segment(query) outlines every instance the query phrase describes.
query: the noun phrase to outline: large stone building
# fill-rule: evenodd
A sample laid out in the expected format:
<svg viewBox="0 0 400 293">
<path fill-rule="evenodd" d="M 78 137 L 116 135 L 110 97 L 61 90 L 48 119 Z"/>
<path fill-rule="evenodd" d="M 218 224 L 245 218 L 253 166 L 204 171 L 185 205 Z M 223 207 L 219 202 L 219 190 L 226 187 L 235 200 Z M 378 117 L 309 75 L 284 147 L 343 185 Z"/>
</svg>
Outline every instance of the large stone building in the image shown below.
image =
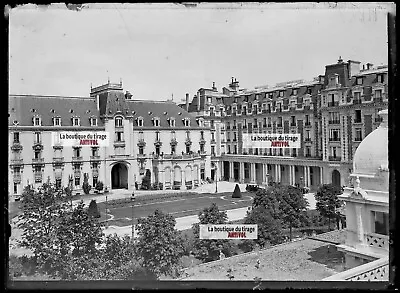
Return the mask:
<svg viewBox="0 0 400 293">
<path fill-rule="evenodd" d="M 148 101 L 133 99 L 129 92 L 124 93 L 121 83 L 109 83 L 91 89 L 90 97 L 74 97 L 23 95 L 9 95 L 9 191 L 11 195 L 19 195 L 27 184 L 37 185 L 49 179 L 61 187 L 71 183 L 78 192 L 81 188 L 84 174 L 88 175 L 89 183 L 94 186 L 100 179 L 108 189 L 121 188 L 133 189 L 136 181 L 140 184 L 146 170 L 150 170 L 152 182 L 162 183 L 164 188 L 186 189 L 194 187 L 206 178 L 211 176 L 210 147 L 211 134 L 209 128 L 204 126 L 202 121 L 170 101 Z M 64 146 L 52 143 L 52 133 L 61 131 L 106 131 L 109 135 L 109 145 L 105 147 L 75 146 Z"/>
<path fill-rule="evenodd" d="M 387 66 L 374 67 L 369 63 L 360 68 L 360 62 L 350 60 L 344 63 L 340 57 L 337 63 L 325 66 L 325 74 L 315 78 L 311 81 L 298 80 L 281 83 L 272 87 L 264 86 L 249 90 L 239 88 L 239 82 L 233 77 L 230 84 L 219 93 L 214 83 L 211 89 L 201 88 L 190 102 L 180 105 L 204 120 L 206 124 L 212 127 L 213 142 L 212 146 L 216 153 L 212 158 L 213 166 L 219 166 L 219 175 L 226 180 L 258 184 L 265 184 L 272 181 L 315 188 L 322 183 L 331 183 L 342 186 L 348 185 L 352 168 L 352 161 L 354 153 L 362 139 L 375 129 L 381 120 L 377 112 L 388 107 L 387 84 Z M 243 133 L 297 133 L 301 135 L 301 147 L 297 149 L 243 149 Z"/>
</svg>

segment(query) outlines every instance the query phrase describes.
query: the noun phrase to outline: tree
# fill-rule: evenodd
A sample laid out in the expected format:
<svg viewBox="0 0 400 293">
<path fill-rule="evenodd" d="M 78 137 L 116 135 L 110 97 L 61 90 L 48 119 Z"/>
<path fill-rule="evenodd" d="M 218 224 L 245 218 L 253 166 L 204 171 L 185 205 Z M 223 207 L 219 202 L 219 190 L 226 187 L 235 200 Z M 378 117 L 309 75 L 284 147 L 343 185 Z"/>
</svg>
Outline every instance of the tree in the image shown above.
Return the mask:
<svg viewBox="0 0 400 293">
<path fill-rule="evenodd" d="M 292 228 L 300 225 L 306 216 L 305 213 L 306 212 L 308 203 L 300 188 L 278 184 L 276 184 L 265 190 L 262 189 L 257 192 L 253 200 L 253 209 L 260 206 L 264 207 L 271 216 L 275 219 L 281 219 L 285 224 L 289 226 L 290 232 L 290 240 L 292 236 Z"/>
<path fill-rule="evenodd" d="M 100 218 L 101 216 L 97 205 L 96 200 L 91 200 L 91 201 L 88 208 L 88 215 L 96 218 Z"/>
<path fill-rule="evenodd" d="M 83 183 L 82 188 L 85 194 L 89 194 L 90 190 L 91 190 L 91 186 L 88 182 L 88 174 L 86 173 L 84 173 L 84 179 Z"/>
<path fill-rule="evenodd" d="M 257 244 L 262 248 L 263 248 L 269 245 L 274 245 L 282 243 L 283 241 L 282 225 L 281 220 L 275 219 L 267 209 L 263 206 L 258 206 L 247 213 L 246 218 L 245 216 L 244 224 L 257 224 L 257 228 L 258 236 L 256 240 L 243 240 L 240 246 L 244 248 L 245 251 L 251 251 L 254 247 L 255 244 Z"/>
<path fill-rule="evenodd" d="M 146 169 L 146 171 L 145 175 L 142 180 L 142 182 L 141 189 L 149 190 L 151 186 L 151 173 L 149 169 Z"/>
<path fill-rule="evenodd" d="M 303 221 L 305 220 L 308 203 L 307 199 L 303 195 L 302 189 L 288 185 L 289 186 L 282 186 L 281 190 L 281 194 L 280 209 L 282 212 L 282 221 L 289 225 L 290 233 L 290 242 L 292 239 L 292 227 L 296 227 L 300 226 Z"/>
<path fill-rule="evenodd" d="M 139 219 L 138 232 L 139 237 L 137 245 L 137 251 L 142 263 L 143 267 L 158 277 L 162 275 L 169 275 L 176 276 L 178 270 L 180 259 L 182 255 L 182 244 L 180 241 L 179 233 L 175 228 L 176 221 L 172 215 L 165 214 L 158 210 L 157 210 L 146 218 Z"/>
<path fill-rule="evenodd" d="M 21 246 L 26 248 L 32 251 L 39 268 L 46 270 L 58 265 L 58 259 L 67 253 L 66 245 L 59 236 L 60 226 L 62 219 L 71 207 L 67 202 L 68 198 L 62 190 L 56 190 L 52 184 L 44 183 L 37 191 L 30 186 L 25 187 L 21 197 L 21 203 L 22 215 L 19 216 L 19 222 L 18 226 L 22 229 L 22 236 L 20 242 Z"/>
<path fill-rule="evenodd" d="M 238 184 L 236 184 L 235 187 L 234 191 L 232 195 L 232 198 L 240 198 L 242 197 L 240 189 Z"/>
<path fill-rule="evenodd" d="M 72 248 L 72 256 L 89 255 L 91 256 L 97 252 L 96 245 L 100 245 L 102 242 L 102 238 L 104 235 L 102 229 L 102 224 L 100 224 L 97 218 L 90 216 L 82 200 L 72 211 L 62 218 L 60 225 L 60 233 L 64 239 L 69 241 L 68 245 Z"/>
<path fill-rule="evenodd" d="M 193 252 L 196 258 L 206 262 L 219 259 L 219 252 L 222 251 L 226 256 L 230 256 L 234 253 L 232 252 L 233 247 L 232 243 L 227 240 L 222 239 L 218 240 L 201 239 L 199 238 L 200 232 L 199 224 L 226 224 L 228 219 L 226 211 L 219 211 L 218 207 L 214 202 L 210 207 L 203 209 L 203 211 L 199 213 L 199 222 L 192 225 L 193 232 L 195 241 L 194 242 L 194 247 Z"/>
<path fill-rule="evenodd" d="M 336 210 L 341 207 L 342 207 L 343 203 L 337 196 L 343 193 L 343 188 L 339 186 L 336 186 L 332 184 L 325 184 L 320 187 L 315 195 L 316 203 L 316 208 L 322 216 L 328 217 L 328 226 L 330 231 L 330 226 L 331 218 L 335 218 L 338 223 L 340 217 L 340 213 Z"/>
</svg>

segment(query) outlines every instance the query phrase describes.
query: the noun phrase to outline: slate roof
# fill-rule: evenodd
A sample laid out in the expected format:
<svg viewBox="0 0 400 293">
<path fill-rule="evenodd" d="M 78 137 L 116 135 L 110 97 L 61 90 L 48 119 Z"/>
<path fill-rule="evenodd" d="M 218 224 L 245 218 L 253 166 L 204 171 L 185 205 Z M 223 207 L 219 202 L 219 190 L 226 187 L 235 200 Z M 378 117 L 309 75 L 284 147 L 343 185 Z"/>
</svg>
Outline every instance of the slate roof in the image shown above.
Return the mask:
<svg viewBox="0 0 400 293">
<path fill-rule="evenodd" d="M 9 95 L 9 125 L 12 126 L 14 121 L 18 121 L 18 126 L 33 126 L 33 116 L 38 115 L 41 117 L 43 126 L 53 126 L 53 117 L 61 117 L 61 126 L 72 126 L 72 117 L 80 117 L 80 122 L 82 127 L 91 127 L 89 118 L 93 116 L 99 118 L 99 112 L 96 107 L 96 102 L 94 98 L 86 97 L 74 97 L 52 96 L 30 95 Z M 103 126 L 102 122 L 98 118 L 98 126 Z M 35 109 L 35 113 L 31 111 Z M 71 114 L 70 110 L 74 110 Z"/>
<path fill-rule="evenodd" d="M 200 128 L 197 123 L 195 115 L 187 112 L 187 111 L 171 101 L 158 101 L 136 100 L 126 100 L 127 105 L 131 114 L 133 113 L 134 122 L 133 125 L 138 126 L 138 122 L 137 118 L 143 117 L 143 127 L 153 127 L 152 117 L 153 118 L 157 117 L 160 118 L 160 127 L 169 128 L 173 129 L 174 127 L 170 127 L 168 120 L 172 117 L 175 118 L 175 127 L 184 127 L 183 119 L 188 118 L 190 119 L 190 128 Z"/>
</svg>

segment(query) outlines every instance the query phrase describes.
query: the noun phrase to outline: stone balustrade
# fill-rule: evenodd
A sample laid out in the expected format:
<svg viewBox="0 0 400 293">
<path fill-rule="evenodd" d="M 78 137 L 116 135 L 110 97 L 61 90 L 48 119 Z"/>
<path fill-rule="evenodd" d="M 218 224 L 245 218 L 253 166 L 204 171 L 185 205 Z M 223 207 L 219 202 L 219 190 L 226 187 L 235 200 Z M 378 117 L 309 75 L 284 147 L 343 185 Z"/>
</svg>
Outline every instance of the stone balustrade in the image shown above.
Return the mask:
<svg viewBox="0 0 400 293">
<path fill-rule="evenodd" d="M 327 278 L 323 279 L 323 281 L 389 281 L 389 264 L 388 257 L 384 257 L 386 258 L 381 258 L 363 265 L 358 266 Z"/>
<path fill-rule="evenodd" d="M 389 250 L 389 237 L 386 235 L 377 234 L 373 233 L 366 233 L 365 235 L 366 243 L 371 247 L 375 248 L 379 248 L 387 250 Z"/>
</svg>

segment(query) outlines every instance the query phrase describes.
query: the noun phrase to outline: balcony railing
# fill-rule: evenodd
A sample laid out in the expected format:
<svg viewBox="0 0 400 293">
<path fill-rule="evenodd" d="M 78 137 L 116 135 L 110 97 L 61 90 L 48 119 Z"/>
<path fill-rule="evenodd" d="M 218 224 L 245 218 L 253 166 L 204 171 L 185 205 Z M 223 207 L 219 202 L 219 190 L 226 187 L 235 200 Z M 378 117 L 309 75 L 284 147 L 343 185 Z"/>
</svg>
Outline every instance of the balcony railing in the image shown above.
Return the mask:
<svg viewBox="0 0 400 293">
<path fill-rule="evenodd" d="M 22 158 L 18 158 L 16 159 L 11 159 L 11 165 L 21 165 L 23 164 L 23 160 Z"/>
<path fill-rule="evenodd" d="M 388 236 L 374 233 L 366 233 L 365 236 L 366 242 L 370 247 L 383 249 L 388 250 L 389 250 L 389 238 Z"/>
<path fill-rule="evenodd" d="M 332 137 L 334 138 L 329 138 L 329 142 L 340 142 L 340 138 L 336 137 Z"/>
<path fill-rule="evenodd" d="M 114 141 L 114 147 L 125 147 L 125 141 Z"/>
<path fill-rule="evenodd" d="M 362 120 L 360 119 L 356 119 L 355 118 L 354 123 L 362 123 Z"/>
<path fill-rule="evenodd" d="M 340 120 L 329 120 L 328 123 L 331 124 L 340 124 Z"/>
<path fill-rule="evenodd" d="M 142 138 L 143 139 L 139 139 L 137 145 L 140 146 L 145 146 L 146 144 L 145 140 Z"/>
<path fill-rule="evenodd" d="M 81 156 L 77 157 L 76 156 L 72 157 L 72 162 L 82 162 L 83 161 L 83 157 Z"/>
<path fill-rule="evenodd" d="M 296 127 L 296 123 L 290 123 L 291 128 L 292 127 Z"/>
<path fill-rule="evenodd" d="M 283 124 L 277 124 L 276 127 L 281 127 L 279 128 L 283 127 Z"/>
<path fill-rule="evenodd" d="M 44 162 L 44 158 L 33 158 L 32 160 L 32 164 L 43 164 Z"/>
<path fill-rule="evenodd" d="M 321 281 L 344 281 L 342 280 L 349 281 L 389 281 L 389 260 L 386 256 L 385 258 L 381 258 L 373 261 L 353 268 L 334 275 L 324 279 Z"/>
<path fill-rule="evenodd" d="M 374 99 L 374 102 L 377 102 L 382 103 L 383 102 L 383 98 L 381 97 L 374 97 L 373 101 Z"/>
<path fill-rule="evenodd" d="M 339 106 L 339 102 L 337 101 L 333 101 L 335 102 L 328 102 L 328 107 L 332 107 Z"/>
<path fill-rule="evenodd" d="M 11 147 L 12 150 L 15 151 L 19 151 L 23 149 L 23 146 L 18 142 L 14 142 Z"/>
<path fill-rule="evenodd" d="M 90 156 L 90 161 L 100 161 L 100 156 L 98 155 L 94 156 Z"/>
<path fill-rule="evenodd" d="M 21 182 L 21 175 L 20 173 L 16 173 L 13 175 L 13 179 L 14 183 L 18 183 L 17 184 Z"/>
<path fill-rule="evenodd" d="M 305 122 L 305 126 L 307 127 L 311 126 L 311 122 Z"/>
<path fill-rule="evenodd" d="M 53 163 L 63 163 L 64 162 L 64 158 L 62 157 L 53 157 Z"/>
<path fill-rule="evenodd" d="M 307 142 L 311 142 L 311 138 L 305 138 L 304 141 Z"/>
<path fill-rule="evenodd" d="M 341 161 L 341 157 L 335 156 L 330 156 L 328 157 L 329 161 Z"/>
<path fill-rule="evenodd" d="M 355 99 L 357 98 L 353 99 L 353 103 L 354 105 L 357 104 L 361 104 L 362 102 L 362 100 L 360 99 Z"/>
<path fill-rule="evenodd" d="M 270 123 L 266 125 L 268 126 L 267 127 L 271 128 L 272 126 L 272 124 Z"/>
</svg>

